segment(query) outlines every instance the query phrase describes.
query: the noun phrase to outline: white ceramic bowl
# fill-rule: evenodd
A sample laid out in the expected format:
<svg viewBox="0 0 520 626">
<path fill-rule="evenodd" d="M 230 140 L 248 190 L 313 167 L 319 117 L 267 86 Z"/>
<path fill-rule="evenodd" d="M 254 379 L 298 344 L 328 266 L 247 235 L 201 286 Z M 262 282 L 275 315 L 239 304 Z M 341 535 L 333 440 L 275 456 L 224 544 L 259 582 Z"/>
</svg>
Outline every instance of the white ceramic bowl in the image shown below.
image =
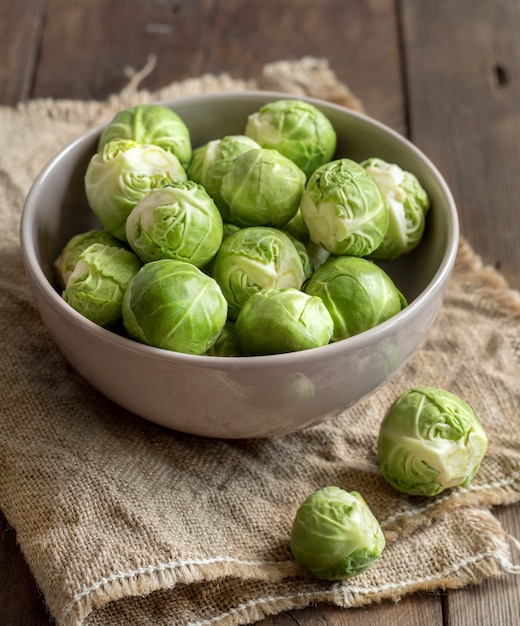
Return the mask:
<svg viewBox="0 0 520 626">
<path fill-rule="evenodd" d="M 62 301 L 56 286 L 53 262 L 70 236 L 100 226 L 86 202 L 83 183 L 84 172 L 97 144 L 100 127 L 90 130 L 59 153 L 38 176 L 26 200 L 21 223 L 21 246 L 29 282 L 40 315 L 62 353 L 85 379 L 110 399 L 143 418 L 176 430 L 200 435 L 224 438 L 266 437 L 303 429 L 334 415 L 376 390 L 398 370 L 420 345 L 440 308 L 455 259 L 458 240 L 458 219 L 452 196 L 439 172 L 417 148 L 394 131 L 369 118 L 336 105 L 310 100 L 326 113 L 338 133 L 337 155 L 359 160 L 374 156 L 399 164 L 417 175 L 432 200 L 425 238 L 415 251 L 384 266 L 408 300 L 408 306 L 396 316 L 372 329 L 351 338 L 319 348 L 287 354 L 245 358 L 197 356 L 171 352 L 140 344 L 93 324 Z M 243 134 L 247 115 L 269 101 L 290 96 L 272 92 L 241 92 L 187 96 L 165 102 L 187 122 L 194 146 L 228 134 Z"/>
</svg>

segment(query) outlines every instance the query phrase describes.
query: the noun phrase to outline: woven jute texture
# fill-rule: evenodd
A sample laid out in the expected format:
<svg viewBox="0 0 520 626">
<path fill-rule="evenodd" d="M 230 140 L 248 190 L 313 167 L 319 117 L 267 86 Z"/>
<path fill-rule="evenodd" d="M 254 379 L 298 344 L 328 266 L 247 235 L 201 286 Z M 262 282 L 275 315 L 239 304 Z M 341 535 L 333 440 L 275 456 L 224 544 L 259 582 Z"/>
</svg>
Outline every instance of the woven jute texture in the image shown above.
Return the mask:
<svg viewBox="0 0 520 626">
<path fill-rule="evenodd" d="M 197 92 L 257 88 L 312 95 L 359 109 L 360 103 L 335 77 L 325 60 L 305 59 L 268 65 L 254 81 L 236 81 L 227 76 L 205 76 L 150 93 L 136 89 L 138 74 L 125 92 L 104 102 L 36 101 L 0 110 L 0 264 L 0 355 L 1 387 L 0 420 L 0 503 L 53 616 L 62 626 L 184 625 L 244 625 L 287 609 L 325 602 L 351 608 L 421 590 L 456 587 L 515 570 L 514 538 L 508 537 L 492 512 L 492 506 L 516 502 L 520 496 L 520 294 L 510 289 L 496 271 L 484 266 L 467 244 L 461 240 L 457 264 L 443 305 L 423 345 L 400 372 L 378 392 L 324 424 L 291 435 L 259 440 L 214 440 L 177 433 L 141 420 L 103 398 L 67 364 L 44 329 L 30 297 L 19 252 L 18 231 L 21 208 L 30 185 L 48 159 L 83 131 L 128 105 Z M 410 498 L 394 492 L 378 474 L 375 445 L 379 424 L 392 401 L 407 388 L 421 384 L 438 386 L 458 394 L 471 404 L 486 429 L 491 443 L 480 471 L 469 488 L 453 490 L 433 499 Z M 308 494 L 329 484 L 361 492 L 382 524 L 388 544 L 381 558 L 368 572 L 339 584 L 313 580 L 292 561 L 289 546 L 290 527 L 297 507 Z"/>
</svg>

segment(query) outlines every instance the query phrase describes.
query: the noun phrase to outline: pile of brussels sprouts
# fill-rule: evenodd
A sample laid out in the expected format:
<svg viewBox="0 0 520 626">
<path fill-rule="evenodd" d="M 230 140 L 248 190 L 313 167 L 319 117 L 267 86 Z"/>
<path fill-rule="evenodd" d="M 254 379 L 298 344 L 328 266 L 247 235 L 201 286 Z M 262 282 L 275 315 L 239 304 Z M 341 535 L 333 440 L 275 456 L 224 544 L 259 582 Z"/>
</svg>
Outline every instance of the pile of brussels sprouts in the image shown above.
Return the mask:
<svg viewBox="0 0 520 626">
<path fill-rule="evenodd" d="M 430 201 L 415 175 L 377 157 L 359 163 L 345 157 L 335 159 L 336 133 L 330 121 L 317 107 L 303 100 L 287 99 L 268 103 L 246 119 L 243 135 L 228 135 L 193 148 L 188 127 L 172 109 L 158 104 L 140 105 L 120 111 L 104 129 L 85 173 L 85 191 L 89 205 L 103 227 L 76 235 L 68 241 L 55 263 L 64 300 L 93 322 L 146 344 L 173 351 L 200 355 L 239 356 L 275 354 L 319 347 L 368 330 L 402 310 L 408 304 L 392 280 L 375 261 L 390 260 L 415 248 L 421 242 Z"/>
<path fill-rule="evenodd" d="M 439 388 L 424 386 L 411 389 L 401 394 L 393 403 L 381 422 L 377 443 L 379 468 L 382 476 L 389 485 L 402 493 L 412 496 L 433 497 L 450 488 L 467 487 L 476 474 L 485 455 L 488 442 L 486 433 L 471 407 L 456 395 Z M 290 538 L 291 551 L 296 561 L 318 578 L 332 581 L 354 576 L 366 570 L 378 560 L 387 544 L 380 523 L 362 496 L 356 491 L 349 492 L 337 486 L 326 486 L 311 494 L 296 511 Z"/>
</svg>

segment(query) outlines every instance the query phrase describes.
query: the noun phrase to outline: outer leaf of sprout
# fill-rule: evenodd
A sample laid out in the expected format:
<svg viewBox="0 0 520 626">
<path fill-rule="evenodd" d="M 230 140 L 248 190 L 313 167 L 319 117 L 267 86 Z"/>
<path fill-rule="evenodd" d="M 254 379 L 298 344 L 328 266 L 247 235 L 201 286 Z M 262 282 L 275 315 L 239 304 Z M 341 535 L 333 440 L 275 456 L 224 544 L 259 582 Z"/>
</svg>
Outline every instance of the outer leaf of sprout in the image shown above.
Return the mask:
<svg viewBox="0 0 520 626">
<path fill-rule="evenodd" d="M 283 230 L 305 245 L 309 244 L 310 238 L 309 231 L 302 217 L 300 209 L 298 210 L 293 218 L 283 226 Z"/>
</svg>

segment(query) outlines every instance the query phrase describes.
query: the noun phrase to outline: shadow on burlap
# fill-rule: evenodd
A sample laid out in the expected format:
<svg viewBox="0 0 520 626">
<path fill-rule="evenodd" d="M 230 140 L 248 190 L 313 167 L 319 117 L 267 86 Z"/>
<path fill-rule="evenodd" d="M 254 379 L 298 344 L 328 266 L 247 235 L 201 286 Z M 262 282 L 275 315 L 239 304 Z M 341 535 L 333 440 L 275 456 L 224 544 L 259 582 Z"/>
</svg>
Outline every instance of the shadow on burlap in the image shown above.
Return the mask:
<svg viewBox="0 0 520 626">
<path fill-rule="evenodd" d="M 520 294 L 509 289 L 499 274 L 482 264 L 465 241 L 461 241 L 457 264 L 443 307 L 421 348 L 389 383 L 369 398 L 327 422 L 303 432 L 267 440 L 211 440 L 173 432 L 139 419 L 102 397 L 73 371 L 57 350 L 35 311 L 24 277 L 18 244 L 19 215 L 29 186 L 50 157 L 87 128 L 106 119 L 125 106 L 189 93 L 257 88 L 315 96 L 359 109 L 361 103 L 337 80 L 325 61 L 310 58 L 270 64 L 256 80 L 238 81 L 226 75 L 187 80 L 153 93 L 136 90 L 138 75 L 125 92 L 104 102 L 38 101 L 0 110 L 0 136 L 4 147 L 0 155 L 1 267 L 0 283 L 2 408 L 0 414 L 0 506 L 17 533 L 18 541 L 53 616 L 60 625 L 117 626 L 128 624 L 243 625 L 287 609 L 325 602 L 351 608 L 421 590 L 457 587 L 517 569 L 511 554 L 515 540 L 507 536 L 489 507 L 520 500 Z M 418 384 L 439 386 L 458 394 L 472 405 L 489 434 L 490 445 L 480 472 L 467 490 L 453 490 L 434 499 L 410 498 L 392 491 L 377 471 L 376 440 L 380 420 L 398 393 Z M 388 544 L 381 559 L 367 572 L 341 583 L 325 583 L 311 578 L 292 561 L 288 540 L 297 505 L 314 490 L 330 484 L 361 492 L 382 524 Z"/>
</svg>

